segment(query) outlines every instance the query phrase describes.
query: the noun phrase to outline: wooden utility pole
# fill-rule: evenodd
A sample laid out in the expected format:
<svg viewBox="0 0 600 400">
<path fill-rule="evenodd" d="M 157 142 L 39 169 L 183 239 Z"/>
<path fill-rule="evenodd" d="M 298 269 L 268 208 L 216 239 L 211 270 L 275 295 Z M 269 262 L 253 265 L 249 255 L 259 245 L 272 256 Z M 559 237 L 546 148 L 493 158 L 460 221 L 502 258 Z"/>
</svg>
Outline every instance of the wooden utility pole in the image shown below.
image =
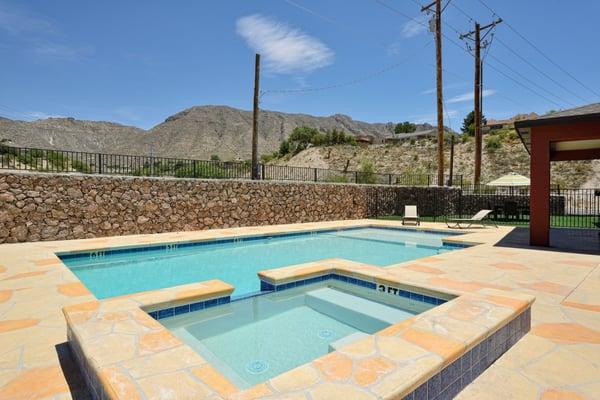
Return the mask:
<svg viewBox="0 0 600 400">
<path fill-rule="evenodd" d="M 260 70 L 260 54 L 255 54 L 255 72 L 254 89 L 253 112 L 252 141 L 252 167 L 251 176 L 253 180 L 260 179 L 258 165 L 258 127 L 259 105 L 259 92 Z"/>
<path fill-rule="evenodd" d="M 474 131 L 475 139 L 475 152 L 474 183 L 477 187 L 480 183 L 481 171 L 482 143 L 481 120 L 480 99 L 481 101 L 481 64 L 480 53 L 481 49 L 480 30 L 480 24 L 475 22 L 475 63 L 474 98 L 474 109 L 475 133 Z"/>
<path fill-rule="evenodd" d="M 437 128 L 438 132 L 437 137 L 437 165 L 438 177 L 437 182 L 438 186 L 444 186 L 444 132 L 443 109 L 443 94 L 442 71 L 442 43 L 441 20 L 441 15 L 442 11 L 441 6 L 441 0 L 435 0 L 434 2 L 426 6 L 422 6 L 421 12 L 429 11 L 435 4 L 435 30 L 436 52 L 436 75 L 437 97 Z"/>
<path fill-rule="evenodd" d="M 450 155 L 450 162 L 449 171 L 448 186 L 453 186 L 453 174 L 454 154 L 454 141 L 455 143 L 454 133 L 451 133 Z"/>
<path fill-rule="evenodd" d="M 467 38 L 473 40 L 475 44 L 474 51 L 475 66 L 474 89 L 474 129 L 475 141 L 474 174 L 474 183 L 476 186 L 480 184 L 481 176 L 482 146 L 482 66 L 481 55 L 482 41 L 489 32 L 489 29 L 494 27 L 503 21 L 499 19 L 481 28 L 479 23 L 475 22 L 475 28 L 473 31 L 460 35 L 461 40 Z M 488 31 L 482 39 L 481 35 L 481 31 Z M 488 46 L 489 42 L 484 42 L 483 45 L 484 48 Z"/>
</svg>

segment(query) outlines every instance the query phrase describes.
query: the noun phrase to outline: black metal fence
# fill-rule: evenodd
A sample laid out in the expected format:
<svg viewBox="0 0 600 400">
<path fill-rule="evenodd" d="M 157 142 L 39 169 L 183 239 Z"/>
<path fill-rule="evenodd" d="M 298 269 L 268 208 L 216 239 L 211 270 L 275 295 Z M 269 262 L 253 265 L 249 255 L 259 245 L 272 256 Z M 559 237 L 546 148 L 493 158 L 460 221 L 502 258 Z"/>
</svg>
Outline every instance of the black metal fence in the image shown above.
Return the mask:
<svg viewBox="0 0 600 400">
<path fill-rule="evenodd" d="M 251 179 L 251 166 L 250 162 L 199 160 L 149 156 L 123 155 L 18 147 L 0 145 L 0 169 L 21 170 L 41 172 L 122 175 L 164 177 L 229 179 Z M 336 170 L 259 164 L 259 177 L 264 180 L 283 180 L 339 183 L 377 184 L 411 186 L 431 186 L 437 184 L 437 175 L 417 174 L 385 174 L 373 172 Z M 462 176 L 456 174 L 452 180 L 445 176 L 445 183 L 450 186 L 461 186 L 463 181 Z"/>
<path fill-rule="evenodd" d="M 379 217 L 400 218 L 403 214 L 405 205 L 417 204 L 420 215 L 424 221 L 443 222 L 452 218 L 469 218 L 482 209 L 492 210 L 490 217 L 496 224 L 515 225 L 529 225 L 530 219 L 529 209 L 530 205 L 530 197 L 529 188 L 492 187 L 486 186 L 466 186 L 459 189 L 440 191 L 433 191 L 426 197 L 416 199 L 403 197 L 401 192 L 397 191 L 384 194 L 373 194 L 371 201 L 373 205 L 373 214 Z M 549 198 L 550 208 L 550 223 L 552 227 L 587 228 L 600 228 L 600 189 L 564 189 L 553 187 Z"/>
</svg>

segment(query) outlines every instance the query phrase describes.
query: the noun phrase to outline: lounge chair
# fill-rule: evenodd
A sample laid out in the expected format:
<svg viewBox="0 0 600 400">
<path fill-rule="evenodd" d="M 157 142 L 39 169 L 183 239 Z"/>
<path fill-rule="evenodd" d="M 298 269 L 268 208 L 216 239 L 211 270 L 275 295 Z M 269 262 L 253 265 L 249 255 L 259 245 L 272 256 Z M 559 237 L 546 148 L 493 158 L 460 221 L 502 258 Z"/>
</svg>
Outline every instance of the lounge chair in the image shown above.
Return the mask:
<svg viewBox="0 0 600 400">
<path fill-rule="evenodd" d="M 496 224 L 492 219 L 487 218 L 492 211 L 483 209 L 476 213 L 473 217 L 469 218 L 458 218 L 450 219 L 446 221 L 448 228 L 468 228 L 475 224 L 485 227 L 486 221 L 490 222 L 497 228 Z"/>
<path fill-rule="evenodd" d="M 402 225 L 404 225 L 408 222 L 411 222 L 416 225 L 420 225 L 420 219 L 417 212 L 417 206 L 413 205 L 406 205 L 405 208 L 404 215 L 402 219 Z"/>
</svg>

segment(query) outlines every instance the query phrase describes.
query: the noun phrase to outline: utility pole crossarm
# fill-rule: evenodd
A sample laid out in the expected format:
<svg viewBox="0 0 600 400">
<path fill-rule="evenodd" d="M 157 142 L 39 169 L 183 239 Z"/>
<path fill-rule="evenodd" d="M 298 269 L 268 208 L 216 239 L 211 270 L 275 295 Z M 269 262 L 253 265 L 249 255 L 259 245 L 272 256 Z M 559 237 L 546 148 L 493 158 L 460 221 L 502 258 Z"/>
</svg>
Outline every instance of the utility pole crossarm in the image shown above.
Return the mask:
<svg viewBox="0 0 600 400">
<path fill-rule="evenodd" d="M 489 43 L 486 41 L 481 42 L 491 30 L 498 24 L 502 22 L 501 17 L 496 20 L 482 27 L 479 23 L 475 22 L 475 30 L 459 35 L 461 40 L 467 39 L 471 40 L 475 43 L 474 50 L 475 67 L 474 90 L 474 112 L 473 110 L 474 122 L 475 149 L 474 166 L 474 184 L 479 186 L 481 177 L 482 149 L 482 129 L 481 125 L 482 121 L 482 70 L 481 49 L 487 47 Z M 480 33 L 484 32 L 483 38 Z"/>
</svg>

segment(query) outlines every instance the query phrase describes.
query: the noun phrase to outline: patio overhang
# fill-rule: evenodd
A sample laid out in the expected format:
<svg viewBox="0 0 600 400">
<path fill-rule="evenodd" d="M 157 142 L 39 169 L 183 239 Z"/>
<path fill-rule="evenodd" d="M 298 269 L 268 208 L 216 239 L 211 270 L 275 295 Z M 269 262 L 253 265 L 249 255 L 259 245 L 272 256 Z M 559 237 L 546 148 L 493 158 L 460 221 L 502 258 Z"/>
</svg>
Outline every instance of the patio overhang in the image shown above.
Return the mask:
<svg viewBox="0 0 600 400">
<path fill-rule="evenodd" d="M 534 120 L 515 121 L 515 127 L 523 143 L 530 155 L 531 194 L 530 209 L 530 244 L 538 246 L 549 246 L 550 216 L 550 161 L 561 161 L 600 159 L 600 102 L 543 116 Z"/>
</svg>

